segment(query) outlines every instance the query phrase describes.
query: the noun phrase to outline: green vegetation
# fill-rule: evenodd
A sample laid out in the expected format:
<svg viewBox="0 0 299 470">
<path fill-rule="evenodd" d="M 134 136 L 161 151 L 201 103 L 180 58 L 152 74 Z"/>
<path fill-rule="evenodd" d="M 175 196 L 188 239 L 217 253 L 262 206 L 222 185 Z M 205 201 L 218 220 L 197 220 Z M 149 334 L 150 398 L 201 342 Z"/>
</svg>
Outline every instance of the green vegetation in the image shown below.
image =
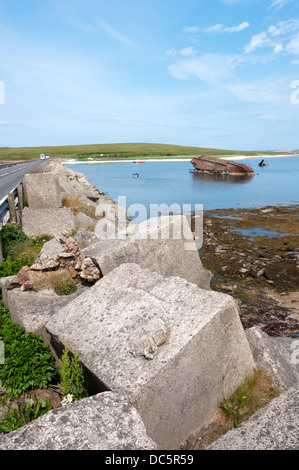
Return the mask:
<svg viewBox="0 0 299 470">
<path fill-rule="evenodd" d="M 69 295 L 77 290 L 77 286 L 70 273 L 66 268 L 65 270 L 41 273 L 34 281 L 34 286 L 36 290 L 45 289 L 53 289 L 57 295 Z"/>
<path fill-rule="evenodd" d="M 62 406 L 89 396 L 84 387 L 83 369 L 80 364 L 78 355 L 75 350 L 72 355 L 66 345 L 61 360 L 61 368 L 57 367 L 49 346 L 43 342 L 42 337 L 31 332 L 26 333 L 24 328 L 11 321 L 9 310 L 0 303 L 0 339 L 4 347 L 4 364 L 0 363 L 0 384 L 6 389 L 5 396 L 1 398 L 0 405 L 6 403 L 10 406 L 0 424 L 0 433 L 9 433 L 21 427 L 51 410 L 52 404 L 50 399 L 44 399 L 40 400 L 31 398 L 35 390 L 52 388 L 65 398 L 60 402 Z"/>
<path fill-rule="evenodd" d="M 7 396 L 11 398 L 15 397 L 21 394 L 25 391 L 38 388 L 43 389 L 47 388 L 53 381 L 58 372 L 54 359 L 49 346 L 43 343 L 42 337 L 31 332 L 26 333 L 24 328 L 11 321 L 9 311 L 5 306 L 0 306 L 0 340 L 4 343 L 5 357 L 4 365 L 0 365 L 0 380 L 2 384 L 7 390 Z"/>
<path fill-rule="evenodd" d="M 52 237 L 46 235 L 30 238 L 24 233 L 19 225 L 7 225 L 2 228 L 1 233 L 3 256 L 5 260 L 0 266 L 0 277 L 16 275 L 23 266 L 31 266 L 34 262 L 43 246 L 45 242 L 49 241 Z"/>
<path fill-rule="evenodd" d="M 72 401 L 79 400 L 86 397 L 87 393 L 84 387 L 84 383 L 83 370 L 80 364 L 78 355 L 75 351 L 71 354 L 66 344 L 61 358 L 61 376 L 60 389 L 64 396 L 72 395 Z"/>
<path fill-rule="evenodd" d="M 84 161 L 89 158 L 108 159 L 115 159 L 158 158 L 192 157 L 204 154 L 214 156 L 252 155 L 262 154 L 271 154 L 272 152 L 257 151 L 253 152 L 234 150 L 229 150 L 183 146 L 162 144 L 148 143 L 121 143 L 117 144 L 79 145 L 72 146 L 44 147 L 10 148 L 4 147 L 0 148 L 0 160 L 28 160 L 32 157 L 34 159 L 39 158 L 41 153 L 48 155 L 52 158 L 65 158 L 69 157 Z"/>
<path fill-rule="evenodd" d="M 8 255 L 9 251 L 13 245 L 23 242 L 27 240 L 28 240 L 28 236 L 23 232 L 20 225 L 6 225 L 2 228 L 1 233 L 2 246 L 3 254 L 4 258 Z"/>
<path fill-rule="evenodd" d="M 253 376 L 241 386 L 236 391 L 229 399 L 224 399 L 220 407 L 225 414 L 228 420 L 234 427 L 238 427 L 242 422 L 279 395 L 279 391 L 273 387 L 270 377 L 261 370 L 257 370 Z"/>
<path fill-rule="evenodd" d="M 58 273 L 55 278 L 53 276 L 52 279 L 52 285 L 57 295 L 69 295 L 73 293 L 77 290 L 77 287 L 75 283 L 70 274 L 66 273 Z"/>
<path fill-rule="evenodd" d="M 41 416 L 45 414 L 52 409 L 51 401 L 45 399 L 40 402 L 36 399 L 35 401 L 31 401 L 27 404 L 25 401 L 17 403 L 18 408 L 9 408 L 5 415 L 4 420 L 0 425 L 0 433 L 9 433 L 27 424 Z"/>
</svg>

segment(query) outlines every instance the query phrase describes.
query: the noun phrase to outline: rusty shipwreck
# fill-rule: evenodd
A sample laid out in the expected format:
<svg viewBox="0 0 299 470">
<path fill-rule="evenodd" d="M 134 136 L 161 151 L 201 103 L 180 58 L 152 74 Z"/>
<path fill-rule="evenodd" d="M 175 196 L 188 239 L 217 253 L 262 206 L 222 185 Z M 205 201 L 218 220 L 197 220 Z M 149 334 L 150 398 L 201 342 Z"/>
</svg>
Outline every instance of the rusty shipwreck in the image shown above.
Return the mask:
<svg viewBox="0 0 299 470">
<path fill-rule="evenodd" d="M 204 155 L 200 157 L 196 157 L 191 160 L 193 167 L 193 172 L 195 173 L 215 175 L 236 175 L 240 176 L 242 175 L 247 176 L 245 175 L 251 176 L 255 175 L 254 170 L 249 166 L 245 164 L 237 162 L 227 160 L 223 160 L 219 158 L 211 157 Z"/>
</svg>

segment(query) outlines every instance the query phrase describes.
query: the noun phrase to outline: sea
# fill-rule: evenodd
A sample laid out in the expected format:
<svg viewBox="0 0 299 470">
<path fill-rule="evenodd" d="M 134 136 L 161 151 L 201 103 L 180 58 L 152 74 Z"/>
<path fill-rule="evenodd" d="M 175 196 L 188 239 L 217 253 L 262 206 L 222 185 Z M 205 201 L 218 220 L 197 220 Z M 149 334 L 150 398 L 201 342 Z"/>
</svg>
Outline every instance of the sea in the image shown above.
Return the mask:
<svg viewBox="0 0 299 470">
<path fill-rule="evenodd" d="M 269 206 L 278 206 L 299 205 L 299 155 L 265 158 L 265 163 L 270 166 L 259 167 L 260 158 L 253 158 L 234 160 L 251 166 L 255 172 L 255 176 L 216 176 L 195 174 L 190 160 L 178 161 L 169 160 L 165 161 L 146 160 L 145 163 L 118 162 L 67 164 L 66 166 L 84 174 L 90 182 L 98 188 L 100 192 L 107 194 L 117 203 L 125 207 L 135 221 L 140 222 L 160 213 L 175 212 L 185 213 L 185 209 L 193 211 L 200 207 L 204 210 L 239 208 L 259 208 Z"/>
</svg>

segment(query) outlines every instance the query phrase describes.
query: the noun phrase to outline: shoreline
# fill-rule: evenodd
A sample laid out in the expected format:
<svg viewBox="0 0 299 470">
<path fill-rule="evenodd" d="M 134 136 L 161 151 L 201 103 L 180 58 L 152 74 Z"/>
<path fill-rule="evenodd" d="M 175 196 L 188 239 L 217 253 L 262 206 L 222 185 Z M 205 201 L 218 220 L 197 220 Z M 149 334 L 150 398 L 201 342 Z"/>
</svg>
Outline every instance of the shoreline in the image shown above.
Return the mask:
<svg viewBox="0 0 299 470">
<path fill-rule="evenodd" d="M 277 158 L 299 157 L 299 154 L 289 155 L 290 154 L 267 155 L 261 155 L 254 156 L 241 156 L 223 157 L 219 157 L 220 160 L 229 160 L 233 161 L 238 160 L 249 160 Z M 74 165 L 79 164 L 95 164 L 118 163 L 132 163 L 137 165 L 141 163 L 134 163 L 134 160 L 127 160 L 129 159 L 121 160 L 92 160 L 80 161 L 71 159 L 73 160 L 64 161 L 61 163 L 66 164 Z M 179 162 L 177 161 L 183 162 L 185 161 L 190 163 L 190 159 L 195 158 L 193 155 L 188 158 L 178 158 L 170 159 L 172 158 L 149 159 L 145 159 L 144 162 Z"/>
</svg>

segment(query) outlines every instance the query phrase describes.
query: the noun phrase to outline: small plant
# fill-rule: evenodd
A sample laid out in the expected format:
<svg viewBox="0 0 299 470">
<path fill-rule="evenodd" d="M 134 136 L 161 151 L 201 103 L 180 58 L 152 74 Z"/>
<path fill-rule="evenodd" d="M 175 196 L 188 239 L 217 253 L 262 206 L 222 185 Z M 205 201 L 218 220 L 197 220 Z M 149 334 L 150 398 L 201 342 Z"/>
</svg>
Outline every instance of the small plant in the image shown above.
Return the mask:
<svg viewBox="0 0 299 470">
<path fill-rule="evenodd" d="M 42 273 L 39 277 L 34 280 L 34 285 L 37 290 L 44 288 L 53 289 L 57 295 L 69 295 L 77 290 L 77 285 L 73 278 L 68 270 L 62 270 L 56 272 L 46 273 Z"/>
<path fill-rule="evenodd" d="M 69 295 L 76 291 L 76 287 L 75 283 L 71 283 L 73 284 L 67 284 L 69 285 L 63 284 L 55 287 L 55 289 L 54 289 L 57 295 Z"/>
<path fill-rule="evenodd" d="M 61 379 L 59 387 L 63 395 L 66 397 L 72 396 L 72 401 L 80 400 L 81 399 L 87 397 L 87 393 L 84 387 L 84 383 L 83 370 L 81 364 L 80 366 L 79 357 L 75 350 L 72 355 L 70 352 L 66 344 L 61 358 L 61 371 L 60 375 Z"/>
<path fill-rule="evenodd" d="M 55 364 L 55 360 L 48 345 L 44 343 L 42 337 L 31 332 L 26 333 L 24 328 L 11 321 L 9 310 L 5 307 L 0 305 L 0 340 L 3 342 L 5 350 L 5 361 L 3 365 L 0 365 L 0 379 L 2 386 L 6 388 L 6 394 L 8 398 L 17 397 L 26 391 L 39 388 L 46 389 L 57 378 L 58 370 Z"/>
<path fill-rule="evenodd" d="M 69 295 L 74 292 L 75 292 L 77 288 L 76 284 L 72 278 L 69 271 L 65 270 L 67 271 L 63 271 L 55 273 L 55 272 L 50 275 L 49 280 L 50 285 L 54 290 L 57 295 Z"/>
<path fill-rule="evenodd" d="M 6 413 L 3 421 L 0 425 L 0 433 L 9 433 L 27 424 L 50 411 L 52 408 L 51 402 L 48 398 L 47 400 L 43 399 L 40 403 L 36 398 L 35 402 L 31 402 L 27 403 L 23 402 L 18 402 L 18 408 L 10 408 Z"/>
<path fill-rule="evenodd" d="M 267 375 L 264 371 L 257 369 L 253 375 L 245 383 L 239 387 L 231 397 L 227 401 L 226 399 L 221 403 L 220 407 L 224 412 L 226 416 L 232 423 L 234 427 L 238 427 L 240 423 L 246 419 L 279 395 L 279 390 L 273 387 L 271 377 Z"/>
<path fill-rule="evenodd" d="M 244 420 L 245 417 L 248 412 L 244 412 L 244 409 L 248 401 L 248 397 L 244 396 L 240 399 L 237 397 L 232 397 L 228 400 L 224 399 L 221 406 L 222 408 L 226 413 L 228 418 L 232 419 L 234 424 L 234 427 L 238 427 L 240 423 Z"/>
</svg>

